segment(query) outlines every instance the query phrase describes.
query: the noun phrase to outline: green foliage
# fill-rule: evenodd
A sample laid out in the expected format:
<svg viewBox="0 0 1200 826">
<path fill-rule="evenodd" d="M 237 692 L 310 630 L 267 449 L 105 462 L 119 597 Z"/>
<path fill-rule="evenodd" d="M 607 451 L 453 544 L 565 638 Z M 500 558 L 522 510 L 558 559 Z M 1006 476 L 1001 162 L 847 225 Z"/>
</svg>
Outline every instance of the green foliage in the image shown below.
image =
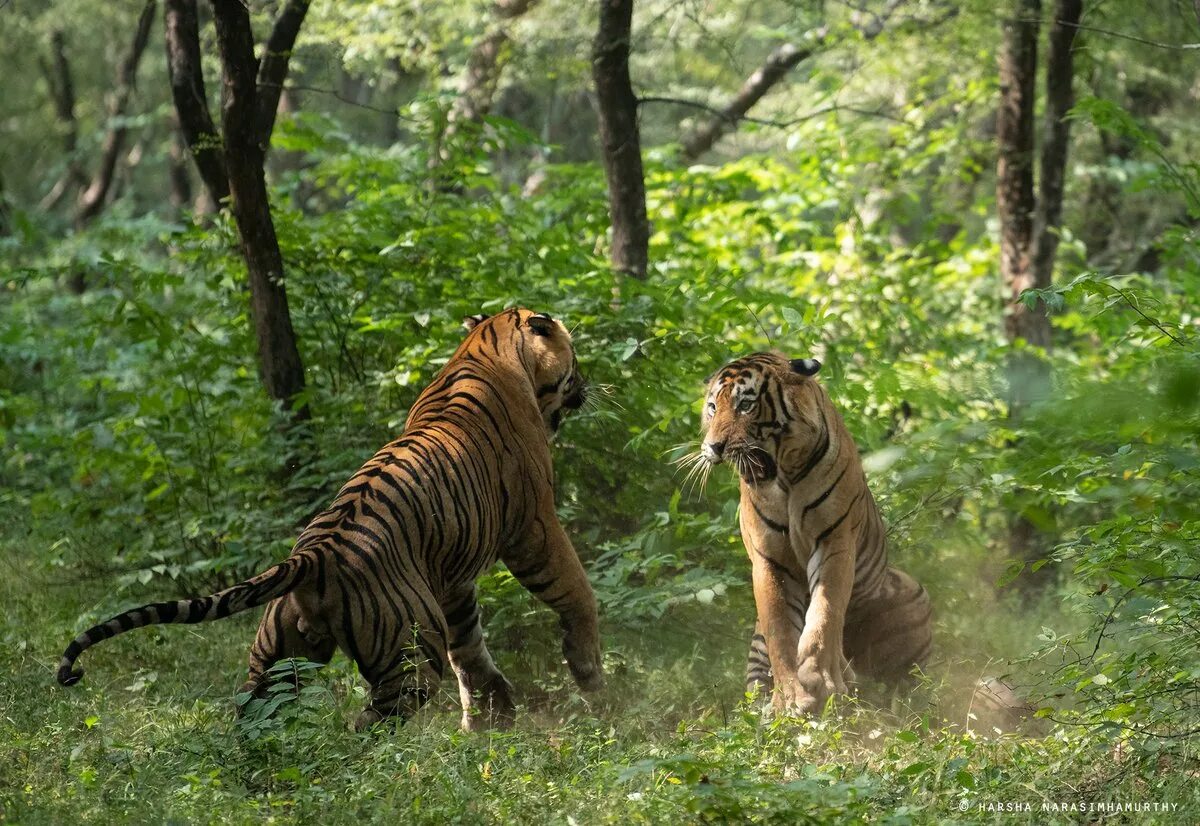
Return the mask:
<svg viewBox="0 0 1200 826">
<path fill-rule="evenodd" d="M 16 207 L 0 253 L 0 554 L 11 573 L 0 585 L 0 817 L 17 821 L 332 820 L 599 822 L 860 822 L 885 810 L 893 822 L 994 821 L 989 802 L 1166 799 L 1196 812 L 1194 699 L 1200 674 L 1196 483 L 1200 429 L 1199 264 L 1195 236 L 1197 177 L 1188 122 L 1165 131 L 1174 103 L 1136 114 L 1117 104 L 1148 87 L 1169 103 L 1181 94 L 1160 53 L 1146 52 L 1123 73 L 1097 71 L 1074 114 L 1073 175 L 1057 285 L 1022 298 L 1053 313 L 1055 393 L 1011 422 L 1003 403 L 1006 359 L 990 186 L 994 8 L 962 3 L 962 25 L 889 29 L 865 65 L 861 43 L 846 41 L 811 63 L 809 76 L 766 102 L 791 117 L 829 108 L 786 129 L 745 128 L 721 149 L 764 151 L 716 164 L 678 168 L 672 108 L 642 108 L 647 157 L 652 271 L 647 281 L 616 281 L 608 267 L 605 183 L 596 164 L 552 163 L 534 195 L 517 187 L 530 157 L 583 158 L 591 151 L 573 95 L 587 78 L 589 22 L 561 3 L 546 3 L 520 24 L 508 98 L 481 127 L 464 126 L 429 162 L 452 82 L 491 7 L 390 2 L 314 5 L 292 77 L 320 85 L 328 63 L 354 73 L 394 59 L 370 84 L 374 109 L 314 106 L 277 124 L 273 149 L 274 210 L 314 418 L 299 440 L 263 395 L 256 375 L 243 270 L 229 218 L 166 218 L 165 199 L 141 182 L 86 232 L 62 235 L 62 220 L 28 208 L 44 192 L 41 127 L 0 149 Z M 214 590 L 285 556 L 298 529 L 375 449 L 401 430 L 408 407 L 461 341 L 460 317 L 516 304 L 547 310 L 571 325 L 596 403 L 568 419 L 555 447 L 559 506 L 600 598 L 610 689 L 595 699 L 580 698 L 560 664 L 554 622 L 502 567 L 480 581 L 490 644 L 527 705 L 513 733 L 460 735 L 449 680 L 422 715 L 394 736 L 349 733 L 363 690 L 350 664 L 281 663 L 278 682 L 235 723 L 230 712 L 254 617 L 202 629 L 150 628 L 104 645 L 80 690 L 56 692 L 46 667 L 84 624 L 145 600 Z M 739 694 L 753 608 L 736 516 L 736 480 L 722 468 L 696 485 L 671 464 L 697 447 L 702 380 L 727 359 L 768 346 L 823 360 L 822 377 L 861 447 L 872 488 L 887 517 L 895 561 L 927 583 L 937 609 L 937 654 L 917 687 L 896 697 L 868 688 L 839 720 L 802 721 L 762 715 Z M 766 48 L 823 21 L 816 4 L 766 9 L 647 3 L 636 65 L 649 93 L 659 64 L 687 68 L 680 94 L 720 103 Z M 972 687 L 987 672 L 1006 672 L 1056 726 L 1043 736 L 996 737 Z M 1042 559 L 1010 561 L 1006 542 L 1014 513 L 1041 530 Z M 1036 569 L 1057 572 L 1041 598 L 1016 593 Z M 20 39 L 45 39 L 53 19 L 20 17 Z M 50 120 L 21 88 L 22 124 Z M 60 283 L 80 271 L 92 286 L 84 296 L 66 295 Z M 131 12 L 105 8 L 100 27 L 111 33 Z M 1154 237 L 1158 264 L 1129 264 Z M 549 101 L 543 110 L 518 105 L 530 88 Z M 94 99 L 80 108 L 86 125 L 103 118 Z M 1089 35 L 1087 56 L 1116 48 Z M 287 455 L 302 460 L 294 476 L 280 472 Z M 140 136 L 165 127 L 141 115 Z M 0 46 L 0 63 L 30 63 Z"/>
</svg>

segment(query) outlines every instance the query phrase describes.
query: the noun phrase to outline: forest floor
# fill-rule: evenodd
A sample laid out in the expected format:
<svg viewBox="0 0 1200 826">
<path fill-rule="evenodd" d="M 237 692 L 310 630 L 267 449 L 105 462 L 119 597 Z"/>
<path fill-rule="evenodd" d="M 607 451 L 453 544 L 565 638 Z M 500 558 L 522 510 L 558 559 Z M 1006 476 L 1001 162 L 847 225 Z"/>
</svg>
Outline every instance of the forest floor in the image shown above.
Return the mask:
<svg viewBox="0 0 1200 826">
<path fill-rule="evenodd" d="M 643 629 L 604 629 L 609 685 L 594 697 L 582 698 L 557 660 L 553 617 L 540 609 L 528 627 L 506 627 L 490 634 L 490 647 L 527 704 L 511 732 L 461 733 L 455 688 L 449 679 L 422 714 L 395 732 L 354 733 L 349 726 L 365 694 L 352 665 L 339 656 L 266 726 L 235 722 L 232 704 L 258 617 L 248 614 L 213 625 L 143 629 L 107 643 L 84 656 L 88 677 L 69 691 L 56 686 L 52 674 L 62 649 L 103 595 L 103 585 L 46 560 L 47 532 L 10 513 L 0 523 L 0 718 L 0 821 L 27 823 L 223 822 L 422 823 L 865 822 L 1195 822 L 1200 812 L 1200 785 L 1185 777 L 1121 765 L 1110 742 L 1075 731 L 1028 730 L 1000 735 L 971 706 L 971 686 L 1009 642 L 1037 632 L 1042 615 L 996 607 L 969 620 L 979 631 L 976 651 L 941 651 L 924 684 L 896 698 L 868 691 L 836 717 L 813 721 L 763 715 L 740 692 L 752 608 L 748 589 L 712 606 L 693 605 Z M 1115 804 L 1144 807 L 1128 814 L 1094 809 Z"/>
</svg>

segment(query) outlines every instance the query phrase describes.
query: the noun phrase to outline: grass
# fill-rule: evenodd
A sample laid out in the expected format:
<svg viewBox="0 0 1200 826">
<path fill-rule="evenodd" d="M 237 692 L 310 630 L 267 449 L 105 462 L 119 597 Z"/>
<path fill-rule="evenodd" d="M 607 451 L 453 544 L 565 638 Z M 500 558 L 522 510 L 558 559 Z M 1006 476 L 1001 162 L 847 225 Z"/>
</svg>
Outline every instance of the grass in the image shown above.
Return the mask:
<svg viewBox="0 0 1200 826">
<path fill-rule="evenodd" d="M 249 614 L 211 625 L 144 629 L 108 642 L 84 656 L 88 674 L 81 686 L 65 691 L 52 681 L 61 649 L 105 593 L 104 580 L 72 580 L 73 573 L 44 561 L 45 526 L 30 530 L 12 513 L 0 538 L 0 597 L 5 605 L 0 636 L 0 820 L 23 823 L 264 822 L 542 823 L 759 822 L 993 822 L 996 804 L 1030 804 L 1033 812 L 1003 815 L 1018 822 L 1075 822 L 1097 816 L 1041 810 L 1042 803 L 1171 802 L 1181 807 L 1175 813 L 1103 815 L 1142 822 L 1182 823 L 1200 811 L 1200 784 L 1184 776 L 1114 762 L 1112 742 L 1072 730 L 1036 737 L 965 731 L 970 686 L 990 657 L 1028 641 L 1045 615 L 1015 615 L 999 602 L 988 614 L 941 618 L 942 654 L 923 685 L 896 698 L 870 690 L 836 717 L 813 721 L 763 715 L 739 693 L 751 611 L 748 590 L 732 590 L 727 602 L 673 610 L 660 624 L 605 628 L 609 685 L 596 698 L 580 698 L 557 660 L 553 618 L 533 609 L 492 634 L 494 652 L 527 703 L 513 731 L 468 735 L 457 730 L 458 710 L 451 680 L 417 718 L 396 732 L 352 733 L 350 723 L 363 701 L 362 684 L 343 657 L 322 672 L 257 735 L 235 722 L 231 707 L 257 618 Z"/>
</svg>

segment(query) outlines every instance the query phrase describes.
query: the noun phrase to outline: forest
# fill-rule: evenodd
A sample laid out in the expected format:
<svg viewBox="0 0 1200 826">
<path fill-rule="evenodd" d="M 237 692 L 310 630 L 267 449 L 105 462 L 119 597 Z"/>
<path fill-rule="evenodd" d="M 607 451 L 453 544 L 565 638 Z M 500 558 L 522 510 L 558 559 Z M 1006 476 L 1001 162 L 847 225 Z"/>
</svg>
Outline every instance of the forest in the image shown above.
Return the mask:
<svg viewBox="0 0 1200 826">
<path fill-rule="evenodd" d="M 1180 0 L 458 0 L 6 0 L 0 9 L 0 820 L 15 823 L 1077 823 L 1187 823 L 1200 821 L 1200 2 Z M 54 679 L 65 647 L 80 633 L 138 605 L 214 594 L 287 559 L 303 530 L 378 449 L 401 436 L 411 408 L 468 337 L 463 320 L 519 307 L 550 315 L 568 329 L 589 394 L 552 439 L 554 508 L 595 593 L 605 686 L 581 691 L 555 615 L 515 565 L 486 566 L 477 593 L 489 651 L 514 688 L 516 722 L 467 732 L 450 668 L 411 720 L 354 730 L 369 694 L 355 658 L 281 660 L 266 695 L 240 694 L 261 608 L 212 623 L 141 627 L 86 652 L 87 679 L 67 689 Z M 885 527 L 889 561 L 923 584 L 932 607 L 932 650 L 895 685 L 865 677 L 809 714 L 746 688 L 759 582 L 737 468 L 705 464 L 708 380 L 730 361 L 773 349 L 809 368 L 848 428 Z"/>
</svg>

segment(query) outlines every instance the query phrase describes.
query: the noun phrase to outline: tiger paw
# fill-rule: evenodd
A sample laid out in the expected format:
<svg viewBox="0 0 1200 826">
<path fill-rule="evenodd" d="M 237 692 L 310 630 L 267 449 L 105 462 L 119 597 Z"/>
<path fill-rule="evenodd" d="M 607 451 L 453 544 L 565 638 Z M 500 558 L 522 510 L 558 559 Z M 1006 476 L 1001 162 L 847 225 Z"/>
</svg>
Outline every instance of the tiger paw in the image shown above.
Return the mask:
<svg viewBox="0 0 1200 826">
<path fill-rule="evenodd" d="M 574 679 L 580 688 L 585 691 L 596 691 L 604 687 L 604 680 L 600 649 L 598 641 L 590 643 L 585 646 L 578 646 L 572 645 L 572 641 L 570 637 L 564 639 L 563 650 L 569 669 Z"/>
<path fill-rule="evenodd" d="M 502 674 L 496 672 L 493 678 L 479 688 L 477 697 L 473 697 L 469 705 L 464 708 L 461 727 L 464 731 L 473 732 L 483 731 L 494 728 L 508 729 L 515 723 L 516 706 L 513 697 L 514 688 Z"/>
<path fill-rule="evenodd" d="M 793 679 L 782 681 L 777 680 L 777 686 L 774 704 L 777 710 L 796 712 L 803 715 L 820 715 L 831 697 L 848 694 L 848 690 L 840 668 L 831 668 L 818 665 L 812 657 L 802 661 Z"/>
</svg>

